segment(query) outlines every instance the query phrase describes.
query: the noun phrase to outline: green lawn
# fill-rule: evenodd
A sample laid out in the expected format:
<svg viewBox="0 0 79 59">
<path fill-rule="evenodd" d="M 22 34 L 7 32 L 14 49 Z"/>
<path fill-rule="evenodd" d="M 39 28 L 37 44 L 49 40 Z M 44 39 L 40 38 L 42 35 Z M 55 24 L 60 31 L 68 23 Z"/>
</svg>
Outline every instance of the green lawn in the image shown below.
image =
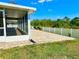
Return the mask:
<svg viewBox="0 0 79 59">
<path fill-rule="evenodd" d="M 68 41 L 55 43 L 51 43 L 36 45 L 30 45 L 22 47 L 18 47 L 4 50 L 0 50 L 0 59 L 79 59 L 79 40 L 74 40 L 76 41 Z"/>
</svg>

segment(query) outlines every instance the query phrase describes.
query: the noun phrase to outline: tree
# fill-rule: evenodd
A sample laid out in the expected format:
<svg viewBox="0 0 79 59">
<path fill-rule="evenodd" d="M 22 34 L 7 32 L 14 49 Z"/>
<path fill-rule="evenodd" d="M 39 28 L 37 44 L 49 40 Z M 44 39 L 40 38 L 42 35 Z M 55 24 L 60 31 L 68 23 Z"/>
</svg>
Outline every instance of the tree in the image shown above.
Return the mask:
<svg viewBox="0 0 79 59">
<path fill-rule="evenodd" d="M 71 26 L 70 22 L 70 18 L 69 18 L 65 16 L 63 19 L 64 21 L 63 27 L 66 28 L 70 28 L 71 27 L 70 24 Z"/>
<path fill-rule="evenodd" d="M 38 19 L 31 21 L 31 25 L 34 26 L 47 27 L 51 27 L 64 28 L 79 28 L 79 17 L 76 17 L 71 20 L 70 18 L 66 17 L 62 18 L 64 19 L 59 19 L 55 20 L 47 19 L 38 20 Z"/>
<path fill-rule="evenodd" d="M 79 17 L 76 17 L 71 20 L 72 27 L 77 28 L 79 28 Z"/>
</svg>

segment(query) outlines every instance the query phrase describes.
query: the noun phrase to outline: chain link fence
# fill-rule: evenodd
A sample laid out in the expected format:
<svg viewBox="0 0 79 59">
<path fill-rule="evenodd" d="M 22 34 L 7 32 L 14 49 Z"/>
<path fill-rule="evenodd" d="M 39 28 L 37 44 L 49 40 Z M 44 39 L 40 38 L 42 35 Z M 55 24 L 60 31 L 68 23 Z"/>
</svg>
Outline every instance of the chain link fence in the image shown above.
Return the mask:
<svg viewBox="0 0 79 59">
<path fill-rule="evenodd" d="M 62 28 L 54 28 L 46 27 L 42 27 L 43 32 L 44 31 L 53 33 L 66 36 L 77 38 L 79 38 L 79 29 L 74 29 L 70 28 L 72 29 Z"/>
</svg>

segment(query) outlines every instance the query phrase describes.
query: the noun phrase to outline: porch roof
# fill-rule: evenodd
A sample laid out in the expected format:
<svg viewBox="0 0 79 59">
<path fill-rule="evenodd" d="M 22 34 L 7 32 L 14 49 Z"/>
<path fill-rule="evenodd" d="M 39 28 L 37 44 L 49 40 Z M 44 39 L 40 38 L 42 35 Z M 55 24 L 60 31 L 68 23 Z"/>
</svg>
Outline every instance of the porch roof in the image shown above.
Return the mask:
<svg viewBox="0 0 79 59">
<path fill-rule="evenodd" d="M 32 13 L 32 12 L 36 11 L 36 8 L 24 6 L 15 4 L 8 3 L 0 2 L 0 8 L 13 9 L 19 10 L 28 11 L 28 13 Z"/>
</svg>

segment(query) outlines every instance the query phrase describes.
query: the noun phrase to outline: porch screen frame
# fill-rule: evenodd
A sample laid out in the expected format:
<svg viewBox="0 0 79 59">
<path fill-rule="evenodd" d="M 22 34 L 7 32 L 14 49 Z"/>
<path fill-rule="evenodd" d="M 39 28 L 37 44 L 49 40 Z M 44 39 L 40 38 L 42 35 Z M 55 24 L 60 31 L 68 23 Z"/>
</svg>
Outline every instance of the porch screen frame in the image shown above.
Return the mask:
<svg viewBox="0 0 79 59">
<path fill-rule="evenodd" d="M 6 37 L 6 25 L 5 14 L 5 10 L 0 10 L 3 14 L 3 27 L 4 35 L 2 36 Z"/>
</svg>

